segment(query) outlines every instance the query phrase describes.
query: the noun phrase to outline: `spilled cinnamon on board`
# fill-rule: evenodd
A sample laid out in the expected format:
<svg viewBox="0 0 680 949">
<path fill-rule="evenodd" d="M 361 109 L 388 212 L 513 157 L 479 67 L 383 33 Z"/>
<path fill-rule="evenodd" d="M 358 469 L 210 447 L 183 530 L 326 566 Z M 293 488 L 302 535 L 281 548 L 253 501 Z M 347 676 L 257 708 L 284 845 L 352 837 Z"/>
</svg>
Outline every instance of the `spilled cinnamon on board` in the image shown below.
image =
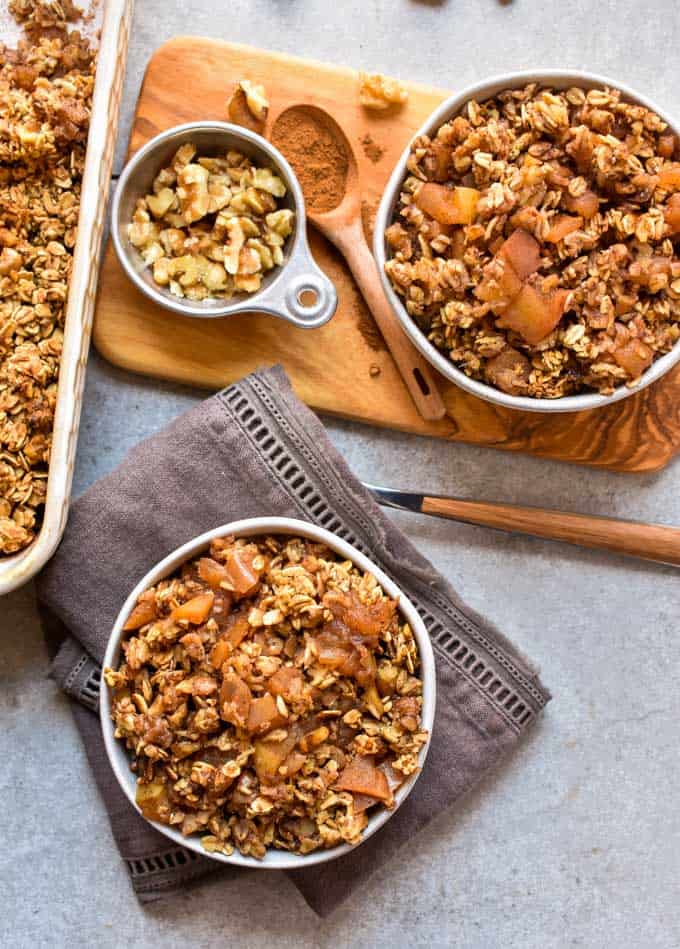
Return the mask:
<svg viewBox="0 0 680 949">
<path fill-rule="evenodd" d="M 293 107 L 285 112 L 276 120 L 271 133 L 271 141 L 283 154 L 290 163 L 298 178 L 307 204 L 310 210 L 317 212 L 329 211 L 338 205 L 345 194 L 349 163 L 345 148 L 332 128 L 324 122 L 321 116 L 314 115 L 302 107 Z"/>
</svg>

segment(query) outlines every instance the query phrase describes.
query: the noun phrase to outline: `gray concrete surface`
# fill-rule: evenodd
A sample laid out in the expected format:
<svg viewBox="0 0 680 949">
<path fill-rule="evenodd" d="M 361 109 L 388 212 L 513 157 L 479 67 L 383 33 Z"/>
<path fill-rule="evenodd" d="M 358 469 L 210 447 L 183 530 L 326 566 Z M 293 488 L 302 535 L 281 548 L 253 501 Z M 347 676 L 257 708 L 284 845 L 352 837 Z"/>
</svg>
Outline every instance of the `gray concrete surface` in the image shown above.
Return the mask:
<svg viewBox="0 0 680 949">
<path fill-rule="evenodd" d="M 359 947 L 363 946 L 558 949 L 569 946 L 665 949 L 680 946 L 678 786 L 678 580 L 673 570 L 418 517 L 395 515 L 404 530 L 451 579 L 473 607 L 485 612 L 539 663 L 555 697 L 541 724 L 511 762 L 464 803 L 417 838 L 402 858 L 380 869 L 366 889 L 328 920 L 319 923 L 284 877 L 246 873 L 237 884 L 206 883 L 172 903 L 141 910 L 131 892 L 64 701 L 50 681 L 30 587 L 11 595 L 0 606 L 0 822 L 3 844 L 0 860 L 0 946 L 44 946 Z M 680 113 L 674 64 L 680 41 L 680 20 L 672 0 L 651 3 L 465 0 L 438 3 L 410 0 L 233 0 L 229 3 L 138 0 L 122 123 L 126 133 L 146 60 L 156 45 L 177 32 L 212 35 L 454 87 L 506 69 L 539 65 L 582 67 L 609 73 L 654 96 L 665 108 Z M 615 475 L 329 421 L 331 436 L 360 476 L 394 485 L 407 478 L 433 491 L 680 523 L 680 464 L 646 477 Z M 92 354 L 75 481 L 76 495 L 119 462 L 127 449 L 202 397 L 199 392 L 151 382 L 117 371 Z"/>
</svg>

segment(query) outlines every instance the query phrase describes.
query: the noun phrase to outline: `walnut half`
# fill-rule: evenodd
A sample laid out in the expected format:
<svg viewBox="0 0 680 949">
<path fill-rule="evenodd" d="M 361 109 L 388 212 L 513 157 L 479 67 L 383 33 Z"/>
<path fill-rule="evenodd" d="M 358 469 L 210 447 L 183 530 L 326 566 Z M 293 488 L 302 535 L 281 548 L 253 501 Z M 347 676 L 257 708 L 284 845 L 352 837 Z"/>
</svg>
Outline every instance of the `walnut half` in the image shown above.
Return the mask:
<svg viewBox="0 0 680 949">
<path fill-rule="evenodd" d="M 234 123 L 245 127 L 256 132 L 262 132 L 265 124 L 269 109 L 269 103 L 266 97 L 264 86 L 242 79 L 227 104 L 228 117 Z"/>
<path fill-rule="evenodd" d="M 369 74 L 362 72 L 360 74 L 359 99 L 362 106 L 367 109 L 377 111 L 383 111 L 393 106 L 399 106 L 405 104 L 408 99 L 408 91 L 398 80 L 379 74 Z"/>
</svg>

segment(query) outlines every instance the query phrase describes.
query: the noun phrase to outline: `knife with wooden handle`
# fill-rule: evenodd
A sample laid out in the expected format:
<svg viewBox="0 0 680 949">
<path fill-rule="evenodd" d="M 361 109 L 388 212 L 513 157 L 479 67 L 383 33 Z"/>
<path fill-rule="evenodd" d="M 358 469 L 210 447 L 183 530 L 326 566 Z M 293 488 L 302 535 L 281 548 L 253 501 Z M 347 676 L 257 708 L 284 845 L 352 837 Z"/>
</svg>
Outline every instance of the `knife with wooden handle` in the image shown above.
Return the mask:
<svg viewBox="0 0 680 949">
<path fill-rule="evenodd" d="M 428 514 L 476 525 L 558 541 L 595 549 L 599 549 L 673 566 L 680 566 L 680 527 L 676 527 L 544 509 L 506 504 L 471 501 L 457 498 L 433 496 L 364 484 L 381 505 L 408 511 Z"/>
</svg>

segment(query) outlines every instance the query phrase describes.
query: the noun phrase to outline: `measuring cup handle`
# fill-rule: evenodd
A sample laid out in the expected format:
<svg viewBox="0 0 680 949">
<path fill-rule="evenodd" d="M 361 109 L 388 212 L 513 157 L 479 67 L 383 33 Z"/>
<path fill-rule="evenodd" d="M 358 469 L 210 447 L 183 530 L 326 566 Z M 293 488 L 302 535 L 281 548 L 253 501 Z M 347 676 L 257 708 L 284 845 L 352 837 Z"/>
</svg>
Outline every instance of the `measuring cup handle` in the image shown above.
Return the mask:
<svg viewBox="0 0 680 949">
<path fill-rule="evenodd" d="M 335 313 L 337 306 L 337 293 L 333 283 L 318 266 L 311 254 L 304 230 L 298 237 L 297 245 L 293 250 L 279 278 L 257 298 L 257 309 L 262 310 L 302 328 L 316 328 L 326 323 Z M 302 298 L 306 292 L 312 299 L 306 304 Z"/>
</svg>

